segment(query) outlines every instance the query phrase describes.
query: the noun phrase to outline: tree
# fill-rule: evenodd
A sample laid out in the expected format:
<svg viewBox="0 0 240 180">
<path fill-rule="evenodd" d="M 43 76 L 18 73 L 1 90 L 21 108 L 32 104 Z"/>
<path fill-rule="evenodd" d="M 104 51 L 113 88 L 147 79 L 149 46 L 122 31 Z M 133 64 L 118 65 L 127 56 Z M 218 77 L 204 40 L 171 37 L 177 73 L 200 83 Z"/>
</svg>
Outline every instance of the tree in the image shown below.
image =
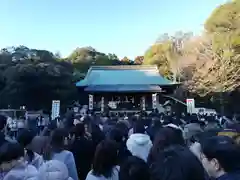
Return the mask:
<svg viewBox="0 0 240 180">
<path fill-rule="evenodd" d="M 132 65 L 133 63 L 129 58 L 125 56 L 124 58 L 120 60 L 120 65 Z"/>
<path fill-rule="evenodd" d="M 139 65 L 143 64 L 144 58 L 144 56 L 137 56 L 134 60 L 134 64 Z"/>
<path fill-rule="evenodd" d="M 176 32 L 174 36 L 171 36 L 166 33 L 159 37 L 155 44 L 148 49 L 144 56 L 144 64 L 154 64 L 158 65 L 161 74 L 170 79 L 174 81 L 178 81 L 176 80 L 180 78 L 180 72 L 179 68 L 182 58 L 184 54 L 183 47 L 186 41 L 190 39 L 192 37 L 192 33 L 184 33 L 180 31 Z"/>
<path fill-rule="evenodd" d="M 63 106 L 74 99 L 73 98 L 76 94 L 76 89 L 75 85 L 73 81 L 73 66 L 67 62 L 57 61 L 52 53 L 45 50 L 30 49 L 26 47 L 21 46 L 19 47 L 15 47 L 10 50 L 9 49 L 7 54 L 6 51 L 1 51 L 3 52 L 0 56 L 0 90 L 1 106 L 6 107 L 9 103 L 13 107 L 18 108 L 22 105 L 26 105 L 30 109 L 43 109 L 51 107 L 51 101 L 54 99 L 60 99 Z M 6 57 L 7 61 L 4 61 Z"/>
<path fill-rule="evenodd" d="M 236 0 L 237 1 L 231 1 L 224 4 L 215 9 L 212 14 L 207 20 L 205 24 L 205 28 L 209 33 L 213 33 L 217 32 L 222 33 L 228 33 L 229 31 L 233 32 L 234 31 L 240 31 L 240 1 Z"/>
<path fill-rule="evenodd" d="M 224 4 L 215 9 L 215 10 L 205 23 L 205 28 L 207 32 L 211 34 L 214 33 L 219 35 L 215 37 L 214 42 L 215 40 L 215 45 L 221 46 L 228 35 L 228 38 L 230 33 L 231 35 L 230 42 L 239 54 L 240 52 L 240 1 L 236 0 L 237 1 L 231 1 Z"/>
<path fill-rule="evenodd" d="M 217 92 L 230 92 L 234 90 L 238 87 L 240 87 L 240 55 L 235 53 L 233 48 L 229 39 L 225 39 L 225 42 L 220 49 L 214 50 L 214 39 L 211 40 L 211 38 L 216 36 L 210 36 L 209 34 L 208 38 L 209 38 L 207 42 L 202 42 L 202 47 L 195 50 L 197 54 L 196 58 L 203 63 L 196 64 L 196 71 L 193 77 L 192 86 L 190 86 L 190 89 L 199 94 L 204 96 L 210 93 Z"/>
</svg>

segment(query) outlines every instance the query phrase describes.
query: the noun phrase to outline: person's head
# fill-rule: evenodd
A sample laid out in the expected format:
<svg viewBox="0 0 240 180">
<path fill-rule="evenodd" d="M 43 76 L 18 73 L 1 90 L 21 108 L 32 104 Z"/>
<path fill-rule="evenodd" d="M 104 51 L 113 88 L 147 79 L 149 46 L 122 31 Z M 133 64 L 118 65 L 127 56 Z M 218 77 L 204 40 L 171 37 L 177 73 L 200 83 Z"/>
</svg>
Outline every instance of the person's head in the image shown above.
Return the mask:
<svg viewBox="0 0 240 180">
<path fill-rule="evenodd" d="M 158 154 L 158 157 L 154 163 L 150 166 L 150 170 L 151 178 L 153 180 L 193 180 L 205 180 L 205 175 L 204 170 L 200 162 L 197 158 L 197 157 L 193 155 L 187 147 L 185 147 L 178 145 L 174 145 L 176 146 L 170 146 L 162 151 Z"/>
<path fill-rule="evenodd" d="M 0 131 L 3 131 L 6 126 L 7 122 L 7 117 L 3 115 L 0 115 Z"/>
<path fill-rule="evenodd" d="M 51 138 L 51 142 L 50 143 L 53 148 L 56 152 L 61 152 L 63 149 L 64 145 L 64 141 L 67 136 L 67 134 L 65 130 L 61 128 L 57 128 L 59 129 L 55 129 L 52 134 Z"/>
<path fill-rule="evenodd" d="M 145 161 L 135 156 L 131 156 L 120 166 L 119 180 L 148 180 L 150 179 L 150 175 L 149 168 Z"/>
<path fill-rule="evenodd" d="M 240 151 L 239 147 L 231 138 L 224 136 L 214 136 L 216 137 L 211 137 L 203 140 L 201 143 L 201 151 L 200 158 L 203 165 L 208 174 L 212 177 L 217 178 L 225 174 L 226 173 L 233 172 L 239 170 L 240 170 Z"/>
<path fill-rule="evenodd" d="M 0 147 L 0 170 L 5 172 L 10 170 L 11 168 L 15 166 L 19 163 L 22 163 L 24 160 L 24 148 L 18 143 L 12 143 L 8 142 L 4 144 Z"/>
<path fill-rule="evenodd" d="M 75 138 L 79 137 L 83 137 L 85 134 L 85 127 L 84 123 L 80 123 L 76 124 L 76 126 L 74 128 L 74 132 Z"/>
<path fill-rule="evenodd" d="M 107 178 L 111 177 L 113 168 L 116 164 L 117 166 L 118 156 L 118 148 L 116 142 L 111 140 L 104 140 L 97 146 L 94 158 L 93 165 L 93 174 L 97 176 L 101 176 L 102 175 Z"/>
<path fill-rule="evenodd" d="M 23 147 L 26 151 L 26 156 L 24 156 L 28 159 L 27 160 L 31 162 L 32 161 L 34 157 L 34 153 L 31 148 L 31 145 L 33 138 L 34 140 L 35 134 L 33 131 L 25 129 L 23 129 L 23 131 L 18 135 L 17 140 L 19 144 L 23 146 Z"/>
<path fill-rule="evenodd" d="M 54 153 L 58 153 L 64 150 L 64 143 L 66 136 L 67 138 L 67 133 L 64 129 L 60 128 L 59 128 L 57 129 L 56 129 L 52 132 L 51 137 L 51 138 L 50 142 L 46 148 L 43 153 L 43 158 L 46 160 L 50 160 L 52 156 Z"/>
<path fill-rule="evenodd" d="M 144 123 L 140 120 L 138 120 L 135 124 L 133 128 L 133 132 L 136 133 L 145 134 L 146 130 L 144 126 Z"/>
<path fill-rule="evenodd" d="M 123 132 L 121 132 L 123 131 L 117 128 L 114 128 L 109 132 L 108 137 L 108 138 L 117 142 L 117 143 L 121 143 L 125 141 L 125 137 Z"/>
<path fill-rule="evenodd" d="M 172 145 L 185 145 L 183 137 L 182 132 L 181 130 L 170 127 L 164 127 L 160 129 L 156 135 L 153 142 L 153 146 L 151 150 L 148 158 L 148 162 L 151 164 L 152 161 L 155 161 L 156 157 L 157 157 L 159 152 Z"/>
</svg>

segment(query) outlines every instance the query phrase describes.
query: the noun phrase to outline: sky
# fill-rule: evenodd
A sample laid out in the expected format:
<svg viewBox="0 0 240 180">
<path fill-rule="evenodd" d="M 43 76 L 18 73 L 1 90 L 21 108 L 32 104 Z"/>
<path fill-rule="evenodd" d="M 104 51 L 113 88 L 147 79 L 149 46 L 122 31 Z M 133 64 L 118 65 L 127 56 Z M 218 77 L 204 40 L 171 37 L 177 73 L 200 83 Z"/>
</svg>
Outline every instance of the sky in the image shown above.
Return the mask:
<svg viewBox="0 0 240 180">
<path fill-rule="evenodd" d="M 143 55 L 146 50 L 152 45 L 161 34 L 166 33 L 174 34 L 175 31 L 193 32 L 197 35 L 203 31 L 203 24 L 217 6 L 227 1 L 225 0 L 0 0 L 0 48 L 11 46 L 23 45 L 32 48 L 49 50 L 54 53 L 59 52 L 64 57 L 68 56 L 72 51 L 78 47 L 91 46 L 97 50 L 106 53 L 114 53 L 121 58 L 126 56 L 132 59 L 139 55 Z"/>
</svg>

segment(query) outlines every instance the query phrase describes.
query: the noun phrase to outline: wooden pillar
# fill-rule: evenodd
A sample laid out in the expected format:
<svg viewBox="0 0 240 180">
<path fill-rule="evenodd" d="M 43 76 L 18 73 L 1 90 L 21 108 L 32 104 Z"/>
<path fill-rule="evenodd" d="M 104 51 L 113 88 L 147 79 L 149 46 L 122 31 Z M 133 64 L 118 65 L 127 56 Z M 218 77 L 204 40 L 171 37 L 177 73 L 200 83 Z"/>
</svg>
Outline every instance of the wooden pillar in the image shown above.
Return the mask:
<svg viewBox="0 0 240 180">
<path fill-rule="evenodd" d="M 93 100 L 94 96 L 90 94 L 89 95 L 89 110 L 93 110 Z"/>
</svg>

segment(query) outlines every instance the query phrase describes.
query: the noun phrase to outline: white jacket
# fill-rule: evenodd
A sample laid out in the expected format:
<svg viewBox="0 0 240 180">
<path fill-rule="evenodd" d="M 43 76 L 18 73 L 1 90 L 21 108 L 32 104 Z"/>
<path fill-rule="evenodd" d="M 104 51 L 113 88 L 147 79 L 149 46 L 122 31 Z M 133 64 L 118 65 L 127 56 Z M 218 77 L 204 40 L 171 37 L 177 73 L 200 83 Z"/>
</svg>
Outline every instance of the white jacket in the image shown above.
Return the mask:
<svg viewBox="0 0 240 180">
<path fill-rule="evenodd" d="M 41 180 L 37 177 L 39 176 L 37 169 L 34 166 L 30 165 L 20 165 L 22 166 L 18 166 L 9 171 L 4 177 L 3 180 Z"/>
<path fill-rule="evenodd" d="M 102 176 L 95 176 L 92 171 L 92 170 L 89 172 L 86 178 L 86 180 L 119 180 L 119 174 L 120 168 L 119 166 L 115 166 L 112 171 L 112 176 L 108 178 L 105 177 L 101 175 Z"/>
<path fill-rule="evenodd" d="M 39 169 L 39 180 L 72 180 L 71 176 L 70 178 L 69 175 L 68 170 L 65 164 L 64 163 L 57 160 L 50 160 L 43 164 Z"/>
<path fill-rule="evenodd" d="M 135 133 L 130 136 L 126 143 L 127 149 L 131 152 L 133 156 L 136 156 L 142 159 L 146 162 L 151 148 L 152 148 L 152 142 L 150 138 L 147 134 L 143 134 Z"/>
</svg>

